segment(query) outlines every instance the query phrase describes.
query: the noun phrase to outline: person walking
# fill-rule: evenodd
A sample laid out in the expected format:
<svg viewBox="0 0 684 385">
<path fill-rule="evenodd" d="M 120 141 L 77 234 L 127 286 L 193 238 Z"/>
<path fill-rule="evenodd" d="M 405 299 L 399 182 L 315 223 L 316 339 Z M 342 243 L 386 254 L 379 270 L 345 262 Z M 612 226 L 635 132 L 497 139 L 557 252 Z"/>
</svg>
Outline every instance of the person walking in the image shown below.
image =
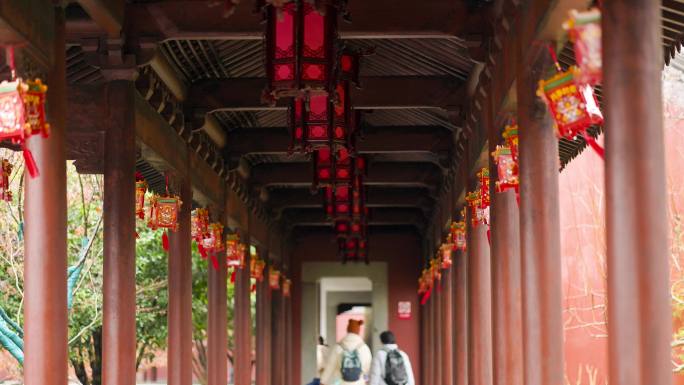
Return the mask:
<svg viewBox="0 0 684 385">
<path fill-rule="evenodd" d="M 390 331 L 381 332 L 380 339 L 384 346 L 375 354 L 372 364 L 370 375 L 370 381 L 369 385 L 415 385 L 415 380 L 410 360 L 407 354 L 399 349 L 394 334 Z"/>
<path fill-rule="evenodd" d="M 326 361 L 328 353 L 328 346 L 326 345 L 323 337 L 319 335 L 318 339 L 318 343 L 316 353 L 317 372 L 316 376 L 308 385 L 320 385 L 321 381 L 320 380 L 321 377 L 325 368 Z"/>
<path fill-rule="evenodd" d="M 321 385 L 365 385 L 365 381 L 364 376 L 368 375 L 371 366 L 372 356 L 370 349 L 360 335 L 361 326 L 363 325 L 363 320 L 358 320 L 350 319 L 347 328 L 347 335 L 340 340 L 334 348 L 330 351 L 325 368 L 321 377 Z"/>
</svg>

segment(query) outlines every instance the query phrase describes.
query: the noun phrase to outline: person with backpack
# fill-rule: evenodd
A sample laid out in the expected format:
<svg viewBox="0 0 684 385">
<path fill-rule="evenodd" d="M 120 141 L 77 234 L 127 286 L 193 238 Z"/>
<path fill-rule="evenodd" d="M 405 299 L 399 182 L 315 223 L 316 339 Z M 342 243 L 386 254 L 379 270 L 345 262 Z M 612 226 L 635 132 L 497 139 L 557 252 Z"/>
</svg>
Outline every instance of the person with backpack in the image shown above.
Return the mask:
<svg viewBox="0 0 684 385">
<path fill-rule="evenodd" d="M 340 340 L 334 348 L 330 350 L 326 366 L 321 377 L 321 385 L 365 385 L 365 381 L 364 377 L 369 373 L 372 357 L 370 349 L 363 339 L 360 335 L 361 325 L 363 325 L 363 320 L 358 320 L 350 319 L 347 328 L 347 335 Z"/>
<path fill-rule="evenodd" d="M 415 385 L 415 381 L 411 364 L 408 355 L 399 349 L 394 334 L 390 331 L 386 331 L 380 334 L 380 339 L 383 344 L 383 346 L 376 354 L 373 360 L 370 375 L 370 381 L 369 385 Z"/>
</svg>

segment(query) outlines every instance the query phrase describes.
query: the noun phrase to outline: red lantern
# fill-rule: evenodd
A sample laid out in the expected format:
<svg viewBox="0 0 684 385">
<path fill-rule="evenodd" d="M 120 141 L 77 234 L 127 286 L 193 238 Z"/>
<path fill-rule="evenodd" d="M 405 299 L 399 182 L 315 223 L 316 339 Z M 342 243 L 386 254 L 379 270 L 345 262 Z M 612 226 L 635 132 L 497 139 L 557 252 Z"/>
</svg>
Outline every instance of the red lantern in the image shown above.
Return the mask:
<svg viewBox="0 0 684 385">
<path fill-rule="evenodd" d="M 601 23 L 601 12 L 597 7 L 586 11 L 581 12 L 576 10 L 570 10 L 570 17 L 563 25 L 568 32 L 570 39 L 573 43 L 574 51 L 576 60 L 579 70 L 576 75 L 578 83 L 590 85 L 594 86 L 600 84 L 602 80 L 602 66 Z"/>
<path fill-rule="evenodd" d="M 518 164 L 519 145 L 518 130 L 518 124 L 513 123 L 506 126 L 504 131 L 502 135 L 505 141 L 507 146 L 510 148 L 511 154 L 516 165 Z"/>
<path fill-rule="evenodd" d="M 145 200 L 145 194 L 147 190 L 148 186 L 147 182 L 143 179 L 142 175 L 138 173 L 136 176 L 136 183 L 135 192 L 136 200 L 135 211 L 138 218 L 144 220 L 145 214 L 145 208 L 144 204 Z"/>
<path fill-rule="evenodd" d="M 12 201 L 13 197 L 12 193 L 10 189 L 10 184 L 9 180 L 13 167 L 11 163 L 6 159 L 2 159 L 2 177 L 0 181 L 0 199 L 8 202 Z"/>
<path fill-rule="evenodd" d="M 480 184 L 481 200 L 481 204 L 483 208 L 489 208 L 491 201 L 490 194 L 490 190 L 489 169 L 487 168 L 483 168 L 476 174 Z"/>
<path fill-rule="evenodd" d="M 296 97 L 307 91 L 328 92 L 334 60 L 336 59 L 335 44 L 337 37 L 337 6 L 331 2 L 326 2 L 317 9 L 308 1 L 296 1 L 282 1 L 279 7 L 272 5 L 266 6 L 267 31 L 266 35 L 268 88 L 266 92 L 269 99 L 277 99 L 283 97 Z"/>
<path fill-rule="evenodd" d="M 44 137 L 49 136 L 49 126 L 46 122 L 45 113 L 45 99 L 47 88 L 39 79 L 24 82 L 21 78 L 10 82 L 4 80 L 0 85 L 0 140 L 10 140 L 14 143 L 22 146 L 27 170 L 31 177 L 37 177 L 38 171 L 31 153 L 25 147 L 25 141 L 32 135 L 40 134 Z"/>
<path fill-rule="evenodd" d="M 223 235 L 224 226 L 221 223 L 215 222 L 208 225 L 207 233 L 203 240 L 203 246 L 206 251 L 215 253 L 220 252 L 224 250 Z"/>
<path fill-rule="evenodd" d="M 282 293 L 284 297 L 290 297 L 291 293 L 291 287 L 292 283 L 290 279 L 284 279 L 282 283 Z"/>
<path fill-rule="evenodd" d="M 455 250 L 460 250 L 465 251 L 467 246 L 466 235 L 466 230 L 465 219 L 457 222 L 452 222 L 450 229 L 450 235 L 451 241 Z M 465 213 L 463 213 L 463 218 L 465 218 Z"/>
<path fill-rule="evenodd" d="M 246 245 L 240 243 L 240 238 L 238 234 L 229 234 L 226 239 L 226 250 L 227 266 L 235 268 L 243 268 L 245 264 L 246 254 Z"/>
<path fill-rule="evenodd" d="M 192 212 L 191 217 L 191 235 L 194 240 L 199 243 L 203 241 L 208 232 L 209 220 L 209 213 L 208 209 L 204 208 L 197 208 Z"/>
<path fill-rule="evenodd" d="M 280 272 L 276 269 L 272 267 L 269 270 L 269 285 L 270 289 L 275 290 L 279 290 L 280 288 Z"/>
<path fill-rule="evenodd" d="M 451 267 L 453 262 L 452 261 L 452 253 L 454 246 L 453 244 L 449 243 L 445 243 L 440 246 L 441 259 L 441 268 L 443 269 L 447 269 Z"/>
<path fill-rule="evenodd" d="M 178 214 L 182 203 L 177 196 L 159 196 L 155 195 L 151 198 L 148 225 L 148 227 L 154 230 L 160 228 L 172 230 L 174 232 L 178 230 Z"/>
<path fill-rule="evenodd" d="M 250 277 L 260 282 L 264 280 L 264 270 L 266 265 L 265 261 L 261 259 L 257 256 L 254 256 L 250 262 Z"/>
<path fill-rule="evenodd" d="M 467 203 L 471 210 L 471 222 L 473 227 L 475 227 L 481 223 L 484 223 L 484 211 L 482 210 L 481 197 L 481 193 L 479 189 L 468 193 L 465 198 Z"/>
<path fill-rule="evenodd" d="M 501 192 L 513 189 L 517 192 L 519 184 L 518 173 L 518 168 L 511 151 L 509 147 L 498 145 L 492 155 L 497 166 L 498 174 L 498 180 L 496 183 L 496 191 Z"/>
<path fill-rule="evenodd" d="M 334 161 L 329 147 L 324 147 L 314 151 L 313 155 L 314 165 L 314 183 L 312 187 L 314 190 L 322 186 L 330 186 L 333 180 L 334 168 Z"/>
<path fill-rule="evenodd" d="M 571 140 L 580 135 L 587 137 L 586 130 L 592 125 L 601 124 L 604 120 L 592 87 L 585 84 L 579 84 L 576 80 L 576 67 L 572 67 L 569 71 L 560 73 L 547 80 L 539 82 L 538 94 L 546 103 L 554 120 L 558 136 Z"/>
</svg>

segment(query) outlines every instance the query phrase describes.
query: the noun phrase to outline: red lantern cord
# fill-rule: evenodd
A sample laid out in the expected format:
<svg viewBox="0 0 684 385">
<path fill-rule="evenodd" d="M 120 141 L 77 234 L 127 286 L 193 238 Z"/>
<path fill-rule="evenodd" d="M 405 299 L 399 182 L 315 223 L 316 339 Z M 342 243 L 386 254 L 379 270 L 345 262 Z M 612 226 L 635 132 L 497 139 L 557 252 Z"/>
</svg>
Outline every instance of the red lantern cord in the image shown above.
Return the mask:
<svg viewBox="0 0 684 385">
<path fill-rule="evenodd" d="M 556 68 L 558 72 L 562 72 L 562 69 L 558 61 L 557 55 L 554 48 L 553 47 L 552 43 L 549 43 L 547 47 L 548 47 L 549 52 Z"/>
<path fill-rule="evenodd" d="M 211 260 L 213 268 L 218 271 L 219 267 L 218 259 L 215 253 L 211 253 Z"/>
<path fill-rule="evenodd" d="M 31 177 L 34 178 L 40 175 L 34 158 L 30 150 L 26 147 L 26 143 L 22 141 L 22 151 L 25 162 L 25 167 Z"/>
</svg>

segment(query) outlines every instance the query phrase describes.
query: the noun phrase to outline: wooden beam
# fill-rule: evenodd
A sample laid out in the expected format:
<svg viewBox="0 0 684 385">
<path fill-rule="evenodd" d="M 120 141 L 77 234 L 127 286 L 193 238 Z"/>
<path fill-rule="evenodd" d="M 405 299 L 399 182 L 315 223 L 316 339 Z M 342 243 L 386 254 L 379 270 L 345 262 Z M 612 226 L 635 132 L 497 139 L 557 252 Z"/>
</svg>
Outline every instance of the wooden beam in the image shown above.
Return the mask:
<svg viewBox="0 0 684 385">
<path fill-rule="evenodd" d="M 125 9 L 125 0 L 78 0 L 78 2 L 81 6 L 96 23 L 98 25 L 105 30 L 110 38 L 119 38 L 121 35 Z"/>
<path fill-rule="evenodd" d="M 425 226 L 426 218 L 422 210 L 414 208 L 371 208 L 368 217 L 368 225 L 373 226 L 414 225 L 417 226 Z M 297 226 L 321 227 L 332 227 L 333 222 L 327 218 L 322 208 L 318 209 L 288 209 L 284 210 L 283 218 L 288 222 Z"/>
<path fill-rule="evenodd" d="M 52 2 L 40 0 L 23 0 L 19 1 L 0 1 L 0 42 L 4 45 L 14 45 L 19 47 L 19 53 L 26 52 L 31 59 L 45 70 L 49 69 L 53 62 L 54 50 L 53 46 L 55 25 L 55 11 Z"/>
<path fill-rule="evenodd" d="M 443 127 L 437 126 L 390 126 L 386 127 L 367 127 L 363 129 L 363 134 L 356 146 L 357 152 L 363 154 L 372 153 L 423 152 L 444 153 L 452 150 L 451 131 Z M 232 130 L 228 135 L 228 142 L 224 150 L 224 157 L 231 157 L 247 154 L 287 154 L 291 143 L 291 136 L 288 128 L 278 128 L 265 127 L 261 128 L 248 128 Z"/>
<path fill-rule="evenodd" d="M 415 188 L 397 188 L 374 186 L 368 186 L 366 189 L 366 207 L 414 207 L 425 208 L 430 207 L 434 202 L 427 189 Z M 322 194 L 312 194 L 309 187 L 303 188 L 278 188 L 269 190 L 269 195 L 268 206 L 275 211 L 279 211 L 289 208 L 314 208 L 321 207 L 323 200 Z"/>
<path fill-rule="evenodd" d="M 393 186 L 422 187 L 434 190 L 442 181 L 442 171 L 434 165 L 425 163 L 400 162 L 394 163 L 369 163 L 367 175 L 363 183 L 368 186 Z M 274 164 L 261 164 L 252 168 L 250 178 L 251 183 L 258 186 L 281 185 L 290 185 L 294 187 L 303 187 L 310 186 L 313 180 L 313 169 L 310 163 L 278 163 Z"/>
<path fill-rule="evenodd" d="M 465 88 L 459 80 L 448 77 L 415 77 L 411 76 L 389 77 L 365 77 L 361 79 L 363 89 L 352 89 L 352 98 L 356 109 L 405 108 L 421 108 L 434 107 L 452 109 L 462 105 L 465 94 Z M 262 92 L 267 82 L 265 78 L 232 78 L 230 79 L 215 79 L 199 81 L 192 85 L 188 93 L 188 103 L 191 108 L 204 111 L 237 110 L 257 110 L 287 107 L 287 100 L 280 100 L 277 107 L 266 107 L 262 101 Z"/>
<path fill-rule="evenodd" d="M 377 0 L 375 1 L 352 1 L 347 5 L 352 18 L 351 23 L 340 23 L 340 33 L 343 38 L 416 38 L 439 37 L 445 38 L 465 36 L 469 31 L 481 29 L 485 10 L 468 11 L 466 3 L 446 0 L 435 0 L 425 3 L 408 0 Z M 161 39 L 221 39 L 225 40 L 246 39 L 259 40 L 263 38 L 264 28 L 261 14 L 254 12 L 253 2 L 243 2 L 237 6 L 233 15 L 228 18 L 223 18 L 221 7 L 210 7 L 211 1 L 174 0 L 154 3 L 135 3 L 126 5 L 127 21 L 130 25 L 129 34 L 142 37 L 155 37 Z"/>
</svg>

